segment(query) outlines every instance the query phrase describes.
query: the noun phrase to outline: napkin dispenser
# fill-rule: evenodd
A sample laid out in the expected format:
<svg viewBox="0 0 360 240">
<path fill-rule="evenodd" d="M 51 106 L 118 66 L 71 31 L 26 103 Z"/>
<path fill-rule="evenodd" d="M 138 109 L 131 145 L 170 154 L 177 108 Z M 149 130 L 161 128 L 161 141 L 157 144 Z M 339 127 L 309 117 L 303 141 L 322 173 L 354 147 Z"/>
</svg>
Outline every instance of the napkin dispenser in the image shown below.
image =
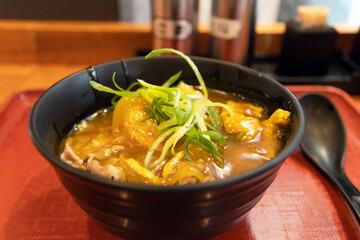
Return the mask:
<svg viewBox="0 0 360 240">
<path fill-rule="evenodd" d="M 279 64 L 277 71 L 278 75 L 295 76 L 317 76 L 326 74 L 330 65 L 333 61 L 335 52 L 335 46 L 337 35 L 336 29 L 326 24 L 327 17 L 329 13 L 329 10 L 323 7 L 309 6 L 300 6 L 298 9 L 298 16 L 297 21 L 291 20 L 286 25 L 286 30 L 284 35 L 282 49 Z"/>
</svg>

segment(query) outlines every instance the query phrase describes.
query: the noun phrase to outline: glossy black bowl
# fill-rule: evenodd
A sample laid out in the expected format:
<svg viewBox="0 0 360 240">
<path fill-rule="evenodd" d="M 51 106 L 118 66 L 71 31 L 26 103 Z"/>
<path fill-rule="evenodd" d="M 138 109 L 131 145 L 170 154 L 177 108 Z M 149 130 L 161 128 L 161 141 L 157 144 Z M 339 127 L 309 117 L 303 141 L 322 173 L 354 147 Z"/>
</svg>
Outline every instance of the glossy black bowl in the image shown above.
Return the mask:
<svg viewBox="0 0 360 240">
<path fill-rule="evenodd" d="M 88 80 L 94 80 L 113 88 L 112 75 L 116 71 L 116 79 L 124 88 L 139 78 L 152 83 L 160 84 L 178 71 L 183 70 L 182 79 L 191 84 L 197 83 L 193 72 L 184 60 L 178 57 L 166 56 L 148 59 L 136 58 L 111 62 L 87 68 L 63 79 L 43 93 L 33 107 L 29 121 L 29 129 L 31 137 L 36 147 L 51 164 L 55 170 L 59 179 L 78 205 L 102 227 L 115 235 L 131 239 L 199 239 L 212 237 L 229 229 L 240 222 L 262 197 L 265 191 L 273 181 L 281 165 L 299 143 L 304 129 L 304 117 L 298 101 L 287 89 L 277 82 L 257 72 L 245 67 L 221 61 L 196 57 L 192 58 L 197 65 L 208 87 L 241 94 L 264 103 L 272 110 L 280 108 L 292 111 L 291 134 L 283 150 L 272 160 L 256 168 L 241 174 L 220 180 L 192 185 L 172 186 L 156 186 L 112 181 L 72 167 L 59 159 L 58 152 L 60 142 L 74 124 L 103 107 L 110 105 L 111 94 L 94 91 Z"/>
</svg>

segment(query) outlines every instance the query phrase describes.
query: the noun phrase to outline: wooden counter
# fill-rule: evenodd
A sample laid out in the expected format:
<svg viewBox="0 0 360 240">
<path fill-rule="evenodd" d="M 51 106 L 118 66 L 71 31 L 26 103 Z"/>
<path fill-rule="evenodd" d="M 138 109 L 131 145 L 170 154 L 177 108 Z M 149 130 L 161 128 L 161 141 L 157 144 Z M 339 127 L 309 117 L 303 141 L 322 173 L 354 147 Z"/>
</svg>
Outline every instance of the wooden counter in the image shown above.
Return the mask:
<svg viewBox="0 0 360 240">
<path fill-rule="evenodd" d="M 0 105 L 15 93 L 29 89 L 45 89 L 64 77 L 85 67 L 117 59 L 133 57 L 138 50 L 149 50 L 152 46 L 151 26 L 147 24 L 138 24 L 111 22 L 41 21 L 34 21 L 0 20 Z M 256 32 L 255 55 L 279 55 L 285 26 L 282 22 L 269 26 L 257 26 Z M 337 43 L 337 47 L 350 51 L 358 29 L 338 26 L 339 37 Z M 209 46 L 208 27 L 201 26 L 199 30 L 199 54 L 205 54 Z M 360 95 L 355 97 L 360 107 Z"/>
<path fill-rule="evenodd" d="M 68 21 L 28 21 L 0 20 L 0 62 L 11 63 L 40 63 L 79 64 L 96 64 L 117 59 L 133 57 L 138 50 L 148 50 L 152 49 L 152 37 L 150 24 L 137 24 L 114 22 L 90 22 Z M 285 25 L 281 23 L 270 25 L 260 25 L 256 27 L 255 48 L 255 55 L 277 55 L 281 52 L 282 39 L 285 29 Z M 351 27 L 337 26 L 336 28 L 339 34 L 336 44 L 338 49 L 343 49 L 349 52 L 351 51 L 358 28 Z M 198 54 L 202 55 L 206 55 L 209 50 L 209 29 L 205 26 L 199 26 L 198 50 Z"/>
<path fill-rule="evenodd" d="M 36 63 L 28 64 L 6 64 L 2 63 L 4 64 L 0 64 L 0 81 L 2 86 L 0 88 L 0 108 L 10 97 L 16 93 L 32 89 L 46 89 L 61 79 L 90 65 L 82 64 L 73 65 L 57 64 L 40 64 Z M 360 96 L 352 96 L 356 102 L 360 109 Z"/>
<path fill-rule="evenodd" d="M 52 64 L 39 64 L 35 63 L 29 64 L 0 64 L 0 80 L 1 84 L 0 91 L 0 106 L 13 95 L 16 93 L 32 89 L 46 89 L 61 79 L 77 71 L 87 67 L 87 65 L 74 65 Z"/>
</svg>

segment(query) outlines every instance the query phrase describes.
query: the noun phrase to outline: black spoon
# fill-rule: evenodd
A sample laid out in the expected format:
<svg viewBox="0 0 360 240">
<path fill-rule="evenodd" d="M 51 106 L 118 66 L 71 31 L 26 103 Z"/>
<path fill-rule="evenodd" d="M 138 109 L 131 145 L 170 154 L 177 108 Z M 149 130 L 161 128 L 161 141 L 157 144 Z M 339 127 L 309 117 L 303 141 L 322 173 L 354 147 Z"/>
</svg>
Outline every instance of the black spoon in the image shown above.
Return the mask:
<svg viewBox="0 0 360 240">
<path fill-rule="evenodd" d="M 346 133 L 344 124 L 339 113 L 331 101 L 324 96 L 313 93 L 302 96 L 299 101 L 304 111 L 305 119 L 305 132 L 300 144 L 301 148 L 308 156 L 339 188 L 343 194 L 359 223 L 360 223 L 360 195 L 359 191 L 351 182 L 346 175 L 344 169 L 344 161 L 346 150 Z"/>
</svg>

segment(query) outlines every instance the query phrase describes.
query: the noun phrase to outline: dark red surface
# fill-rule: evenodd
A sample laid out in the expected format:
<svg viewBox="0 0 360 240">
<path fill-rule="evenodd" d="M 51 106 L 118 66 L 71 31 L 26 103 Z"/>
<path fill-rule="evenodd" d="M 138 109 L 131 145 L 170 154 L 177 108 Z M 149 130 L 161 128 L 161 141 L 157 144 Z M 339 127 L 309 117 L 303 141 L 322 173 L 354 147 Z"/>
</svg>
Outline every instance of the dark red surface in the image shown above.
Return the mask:
<svg viewBox="0 0 360 240">
<path fill-rule="evenodd" d="M 32 105 L 40 95 L 41 91 L 31 91 L 18 94 L 5 106 L 0 114 L 0 239 L 119 239 L 99 227 L 76 205 L 67 191 L 62 187 L 50 165 L 37 151 L 33 145 L 28 134 L 27 125 L 28 116 Z M 223 239 L 360 239 L 359 226 L 354 222 L 345 202 L 340 193 L 316 169 L 305 157 L 298 148 L 284 163 L 276 179 L 257 206 L 251 211 L 245 220 L 235 227 L 214 239 L 218 240 Z M 356 107 L 350 96 L 337 88 L 317 86 L 292 86 L 288 88 L 297 96 L 309 91 L 317 91 L 331 98 L 344 118 L 348 136 L 348 149 L 345 162 L 345 170 L 355 185 L 360 189 L 360 163 L 359 159 L 360 145 L 360 112 Z"/>
</svg>

